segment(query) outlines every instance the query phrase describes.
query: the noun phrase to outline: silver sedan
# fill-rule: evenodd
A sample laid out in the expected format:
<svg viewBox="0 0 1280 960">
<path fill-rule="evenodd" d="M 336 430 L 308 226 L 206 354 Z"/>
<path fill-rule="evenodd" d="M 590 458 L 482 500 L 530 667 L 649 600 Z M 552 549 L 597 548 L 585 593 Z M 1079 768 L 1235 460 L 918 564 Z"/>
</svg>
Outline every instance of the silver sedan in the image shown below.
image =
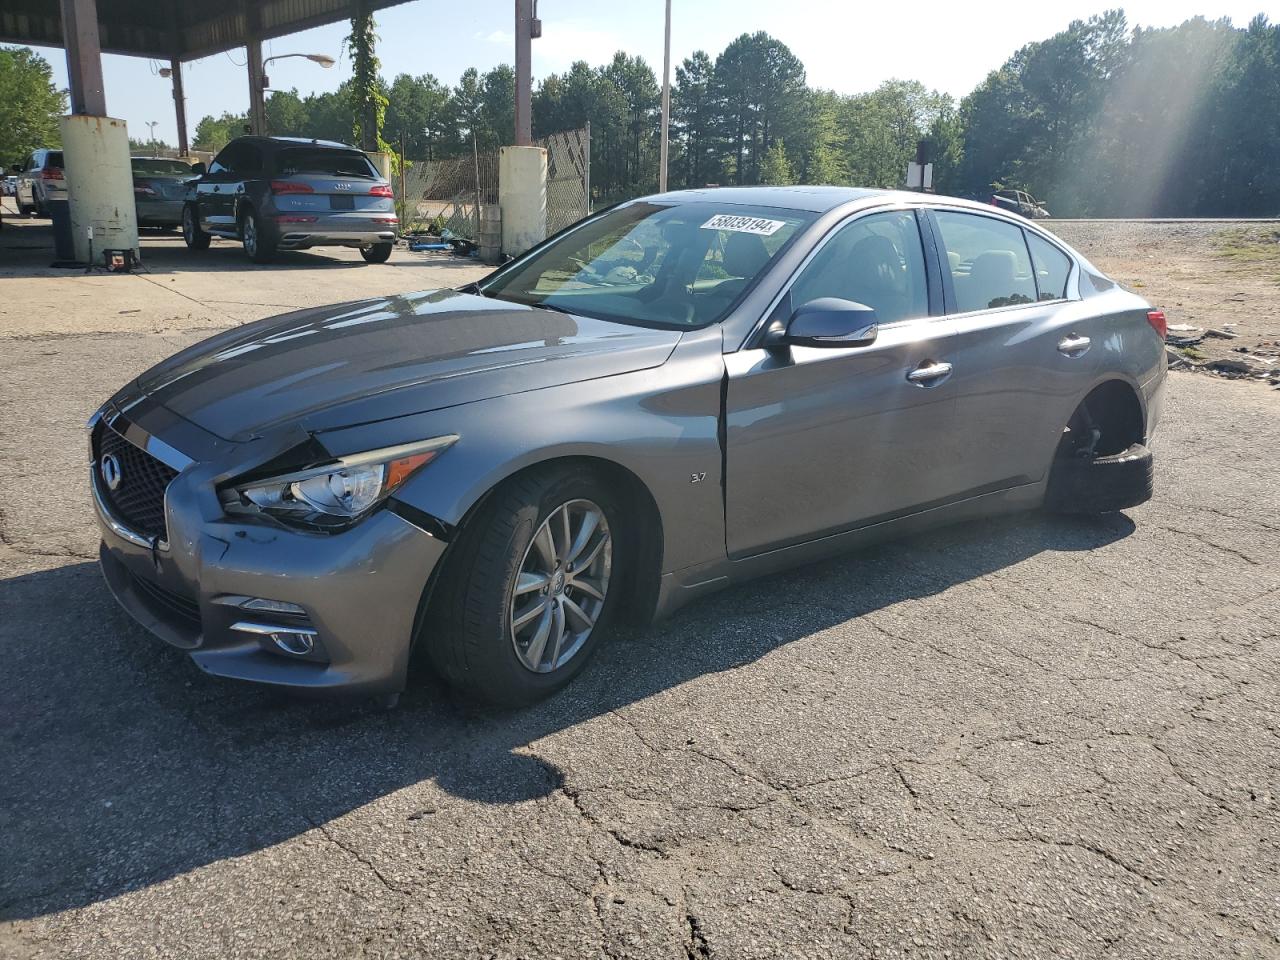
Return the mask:
<svg viewBox="0 0 1280 960">
<path fill-rule="evenodd" d="M 639 199 L 590 218 L 474 285 L 300 311 L 232 330 L 179 353 L 124 387 L 91 420 L 92 475 L 107 583 L 130 614 L 212 674 L 306 690 L 397 695 L 413 655 L 425 658 L 451 683 L 490 702 L 520 703 L 553 693 L 580 671 L 621 616 L 648 622 L 723 586 L 929 526 L 1043 506 L 1072 514 L 1129 508 L 1152 496 L 1151 440 L 1165 393 L 1164 316 L 1037 225 L 982 204 L 911 193 L 808 187 L 688 191 Z"/>
</svg>

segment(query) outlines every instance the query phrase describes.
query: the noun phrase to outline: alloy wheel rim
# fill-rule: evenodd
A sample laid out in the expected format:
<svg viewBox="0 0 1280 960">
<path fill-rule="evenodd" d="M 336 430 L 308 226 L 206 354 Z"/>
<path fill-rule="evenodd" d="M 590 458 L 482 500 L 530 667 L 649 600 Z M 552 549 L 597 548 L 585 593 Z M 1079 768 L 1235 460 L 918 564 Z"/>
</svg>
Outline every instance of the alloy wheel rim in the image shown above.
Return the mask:
<svg viewBox="0 0 1280 960">
<path fill-rule="evenodd" d="M 183 221 L 184 239 L 189 242 L 194 239 L 193 219 L 190 207 L 183 210 Z"/>
<path fill-rule="evenodd" d="M 245 218 L 243 230 L 243 240 L 246 250 L 252 257 L 256 252 L 256 224 L 255 219 L 251 214 Z"/>
<path fill-rule="evenodd" d="M 585 645 L 603 609 L 608 590 L 612 561 L 612 539 L 604 511 L 592 501 L 577 498 L 560 505 L 539 526 L 522 559 L 510 604 L 509 625 L 512 644 L 522 665 L 534 673 L 549 673 L 567 664 Z"/>
</svg>

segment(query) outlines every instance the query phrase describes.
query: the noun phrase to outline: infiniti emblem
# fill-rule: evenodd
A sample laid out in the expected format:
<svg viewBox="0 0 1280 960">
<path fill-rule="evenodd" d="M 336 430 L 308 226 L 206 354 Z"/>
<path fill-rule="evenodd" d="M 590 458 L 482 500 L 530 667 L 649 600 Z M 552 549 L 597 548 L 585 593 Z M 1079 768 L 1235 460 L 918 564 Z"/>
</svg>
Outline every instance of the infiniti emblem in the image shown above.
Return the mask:
<svg viewBox="0 0 1280 960">
<path fill-rule="evenodd" d="M 114 492 L 120 485 L 122 478 L 121 463 L 114 454 L 106 454 L 102 459 L 100 466 L 100 473 L 108 489 Z"/>
</svg>

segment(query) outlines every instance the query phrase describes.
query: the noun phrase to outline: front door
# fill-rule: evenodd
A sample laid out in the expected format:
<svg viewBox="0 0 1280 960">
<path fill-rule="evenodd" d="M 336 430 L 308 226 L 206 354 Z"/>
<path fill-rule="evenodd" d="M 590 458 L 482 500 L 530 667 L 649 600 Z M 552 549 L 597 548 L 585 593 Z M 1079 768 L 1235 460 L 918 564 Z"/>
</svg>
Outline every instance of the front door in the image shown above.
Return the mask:
<svg viewBox="0 0 1280 960">
<path fill-rule="evenodd" d="M 785 312 L 821 297 L 837 297 L 873 307 L 880 327 L 873 343 L 853 348 L 747 348 L 725 357 L 729 376 L 727 402 L 726 538 L 729 556 L 739 558 L 912 512 L 947 496 L 951 481 L 947 464 L 939 459 L 936 445 L 952 424 L 954 402 L 945 371 L 952 334 L 951 324 L 941 316 L 940 295 L 932 297 L 917 215 L 909 209 L 864 215 L 836 229 L 799 271 L 783 300 Z"/>
</svg>

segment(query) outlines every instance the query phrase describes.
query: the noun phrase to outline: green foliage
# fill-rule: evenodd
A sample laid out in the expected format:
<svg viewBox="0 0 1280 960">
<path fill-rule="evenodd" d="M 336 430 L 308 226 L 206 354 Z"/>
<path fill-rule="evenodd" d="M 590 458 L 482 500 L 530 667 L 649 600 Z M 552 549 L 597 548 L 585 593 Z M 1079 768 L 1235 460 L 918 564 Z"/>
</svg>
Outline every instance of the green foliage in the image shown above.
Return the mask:
<svg viewBox="0 0 1280 960">
<path fill-rule="evenodd" d="M 149 155 L 155 152 L 161 152 L 166 151 L 177 152 L 173 146 L 161 140 L 146 140 L 129 137 L 129 148 L 132 155 Z"/>
<path fill-rule="evenodd" d="M 206 116 L 197 124 L 194 138 L 191 145 L 193 149 L 216 153 L 232 139 L 244 135 L 248 128 L 248 119 L 246 115 L 224 112 L 220 117 Z"/>
<path fill-rule="evenodd" d="M 375 52 L 377 39 L 372 11 L 362 4 L 351 22 L 351 34 L 345 39 L 354 71 L 350 88 L 351 105 L 353 116 L 352 135 L 361 148 L 369 152 L 384 151 L 388 148 L 381 138 L 382 127 L 389 100 L 378 72 L 380 64 Z"/>
<path fill-rule="evenodd" d="M 60 146 L 59 119 L 67 110 L 67 93 L 56 88 L 52 81 L 52 71 L 48 62 L 28 47 L 0 49 L 0 165 L 9 166 L 23 161 L 35 148 Z"/>
<path fill-rule="evenodd" d="M 398 151 L 402 139 L 406 157 L 425 160 L 431 159 L 450 142 L 454 135 L 448 112 L 450 96 L 449 88 L 429 73 L 414 78 L 408 74 L 399 74 L 390 87 L 384 128 L 385 136 Z"/>
<path fill-rule="evenodd" d="M 795 182 L 790 163 L 787 156 L 783 141 L 779 139 L 774 141 L 765 153 L 760 170 L 760 183 L 779 186 L 791 185 Z"/>
</svg>

